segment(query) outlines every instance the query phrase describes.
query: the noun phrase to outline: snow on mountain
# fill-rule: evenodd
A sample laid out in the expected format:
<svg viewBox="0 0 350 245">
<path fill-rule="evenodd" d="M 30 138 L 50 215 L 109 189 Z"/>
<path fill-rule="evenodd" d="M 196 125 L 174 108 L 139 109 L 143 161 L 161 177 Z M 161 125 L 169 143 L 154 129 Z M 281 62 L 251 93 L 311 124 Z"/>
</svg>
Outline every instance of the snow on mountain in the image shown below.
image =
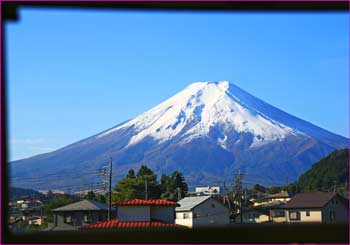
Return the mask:
<svg viewBox="0 0 350 245">
<path fill-rule="evenodd" d="M 274 120 L 263 113 L 252 108 L 247 108 L 244 103 L 233 93 L 229 90 L 233 85 L 226 81 L 219 82 L 199 82 L 191 84 L 185 89 L 157 106 L 128 122 L 96 136 L 98 138 L 106 136 L 117 130 L 129 127 L 133 125 L 135 129 L 136 133 L 130 140 L 127 146 L 136 144 L 146 137 L 150 136 L 162 143 L 183 132 L 183 143 L 188 142 L 195 138 L 206 136 L 213 125 L 223 125 L 222 138 L 218 139 L 218 144 L 225 148 L 225 141 L 227 137 L 233 131 L 251 133 L 254 137 L 252 147 L 276 140 L 281 140 L 287 135 L 299 134 L 299 132 Z M 189 125 L 193 125 L 185 132 L 184 128 Z"/>
<path fill-rule="evenodd" d="M 113 171 L 118 174 L 114 182 L 123 177 L 130 168 L 138 169 L 141 164 L 146 164 L 159 174 L 177 170 L 182 172 L 190 186 L 199 185 L 210 185 L 214 182 L 232 178 L 233 173 L 239 170 L 245 173 L 245 180 L 249 182 L 269 185 L 284 184 L 287 177 L 292 182 L 301 174 L 308 170 L 314 163 L 334 150 L 348 147 L 348 139 L 330 132 L 289 114 L 259 99 L 227 81 L 219 82 L 198 82 L 190 85 L 172 97 L 140 115 L 115 127 L 52 152 L 12 162 L 10 166 L 11 177 L 22 180 L 12 185 L 20 187 L 41 188 L 44 182 L 45 188 L 59 189 L 68 186 L 73 189 L 84 184 L 83 178 L 63 178 L 53 181 L 50 176 L 57 175 L 66 176 L 79 169 L 93 172 L 105 165 L 112 156 L 114 162 Z M 25 181 L 35 175 L 40 182 Z M 97 177 L 91 177 L 88 181 L 94 181 Z"/>
</svg>

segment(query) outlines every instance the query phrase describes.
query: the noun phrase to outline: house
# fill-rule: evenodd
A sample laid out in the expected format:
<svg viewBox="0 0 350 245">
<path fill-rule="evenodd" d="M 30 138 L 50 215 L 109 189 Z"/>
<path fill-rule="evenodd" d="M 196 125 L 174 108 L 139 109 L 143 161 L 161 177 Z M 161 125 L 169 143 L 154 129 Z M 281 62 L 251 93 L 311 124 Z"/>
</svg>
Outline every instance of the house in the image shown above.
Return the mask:
<svg viewBox="0 0 350 245">
<path fill-rule="evenodd" d="M 221 202 L 210 196 L 189 196 L 191 197 L 186 197 L 178 201 L 179 207 L 175 207 L 176 215 L 175 223 L 181 225 L 193 228 L 211 226 L 222 226 L 230 224 L 230 209 L 223 204 Z"/>
<path fill-rule="evenodd" d="M 271 210 L 275 210 L 278 211 L 276 210 L 285 204 L 282 202 L 275 202 L 273 203 L 269 203 L 257 206 L 254 206 L 250 208 L 243 209 L 243 217 L 242 222 L 245 223 L 261 223 L 273 221 L 273 217 L 271 215 Z M 241 218 L 239 213 L 237 216 L 236 214 L 235 221 L 236 223 L 240 223 Z M 283 216 L 284 218 L 284 214 L 283 212 Z"/>
<path fill-rule="evenodd" d="M 96 201 L 90 200 L 84 200 L 77 202 L 61 207 L 52 210 L 54 217 L 54 223 L 50 224 L 48 228 L 44 231 L 55 231 L 72 230 L 76 230 L 80 227 L 87 224 L 93 224 L 98 222 L 107 220 L 108 216 L 108 205 L 100 203 Z M 116 216 L 115 215 L 115 210 L 116 209 L 112 208 L 112 215 Z"/>
<path fill-rule="evenodd" d="M 149 228 L 154 229 L 170 229 L 185 228 L 175 224 L 175 208 L 178 203 L 170 201 L 155 199 L 150 200 L 136 199 L 131 199 L 133 200 L 122 201 L 114 203 L 113 206 L 117 208 L 117 218 L 112 220 L 96 223 L 98 224 L 86 225 L 82 229 L 143 229 Z"/>
<path fill-rule="evenodd" d="M 270 221 L 274 223 L 283 223 L 287 222 L 286 213 L 286 212 L 284 208 L 285 204 L 281 204 L 283 205 L 277 205 L 273 207 L 269 210 Z"/>
<path fill-rule="evenodd" d="M 348 222 L 348 201 L 336 193 L 332 192 L 311 192 L 309 193 L 304 193 L 296 194 L 284 207 L 286 214 L 286 221 L 290 223 L 301 222 L 307 222 L 330 223 L 344 223 Z"/>
<path fill-rule="evenodd" d="M 275 194 L 267 195 L 255 200 L 253 200 L 254 204 L 254 206 L 257 206 L 269 204 L 286 203 L 291 199 L 291 194 L 287 191 L 282 191 L 280 192 Z"/>
<path fill-rule="evenodd" d="M 267 199 L 271 202 L 282 202 L 286 203 L 291 200 L 291 194 L 287 191 L 281 191 L 281 192 L 267 196 Z"/>
<path fill-rule="evenodd" d="M 266 210 L 258 208 L 252 208 L 250 209 L 243 209 L 243 214 L 242 223 L 259 223 L 268 222 L 269 220 L 269 215 L 268 210 Z M 241 214 L 237 214 L 234 219 L 235 223 L 240 223 L 241 218 Z"/>
</svg>

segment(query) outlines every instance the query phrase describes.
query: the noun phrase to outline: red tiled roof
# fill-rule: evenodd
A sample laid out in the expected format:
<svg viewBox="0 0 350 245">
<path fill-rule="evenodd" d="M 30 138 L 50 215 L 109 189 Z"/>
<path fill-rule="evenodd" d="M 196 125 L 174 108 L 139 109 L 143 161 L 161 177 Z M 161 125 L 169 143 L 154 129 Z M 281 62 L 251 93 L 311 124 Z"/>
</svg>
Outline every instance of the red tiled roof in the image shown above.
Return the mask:
<svg viewBox="0 0 350 245">
<path fill-rule="evenodd" d="M 129 229 L 148 228 L 184 228 L 184 226 L 178 225 L 173 223 L 169 223 L 157 221 L 120 221 L 116 219 L 111 220 L 99 222 L 95 224 L 93 224 L 87 225 L 82 227 L 82 229 Z"/>
<path fill-rule="evenodd" d="M 123 206 L 138 205 L 157 206 L 175 206 L 179 205 L 175 202 L 165 200 L 155 199 L 148 200 L 138 199 L 134 199 L 130 200 L 117 202 L 112 205 L 117 206 Z"/>
</svg>

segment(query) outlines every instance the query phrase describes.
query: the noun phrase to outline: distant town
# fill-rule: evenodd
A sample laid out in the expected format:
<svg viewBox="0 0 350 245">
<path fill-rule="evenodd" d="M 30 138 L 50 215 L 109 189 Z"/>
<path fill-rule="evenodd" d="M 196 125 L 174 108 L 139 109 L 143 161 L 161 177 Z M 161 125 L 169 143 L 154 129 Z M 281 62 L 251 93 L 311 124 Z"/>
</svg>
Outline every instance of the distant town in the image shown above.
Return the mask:
<svg viewBox="0 0 350 245">
<path fill-rule="evenodd" d="M 243 174 L 238 172 L 230 189 L 220 186 L 197 186 L 193 190 L 189 190 L 182 173 L 175 171 L 171 175 L 162 174 L 159 178 L 151 169 L 143 164 L 136 173 L 133 169 L 113 187 L 109 186 L 110 190 L 92 189 L 84 190 L 73 193 L 55 190 L 37 191 L 11 187 L 10 192 L 8 227 L 13 233 L 32 232 L 115 230 L 155 229 L 159 230 L 170 229 L 193 229 L 205 227 L 226 227 L 231 225 L 248 224 L 277 224 L 314 223 L 331 224 L 348 223 L 348 182 L 339 185 L 339 177 L 327 176 L 333 171 L 329 166 L 336 167 L 340 164 L 348 164 L 348 150 L 336 151 L 326 158 L 317 163 L 296 182 L 285 186 L 277 186 L 267 187 L 257 184 L 250 188 L 243 188 Z M 317 185 L 309 183 L 319 183 L 312 176 L 315 169 L 320 173 L 323 168 L 327 168 L 328 175 L 322 177 L 322 181 L 330 184 Z"/>
</svg>

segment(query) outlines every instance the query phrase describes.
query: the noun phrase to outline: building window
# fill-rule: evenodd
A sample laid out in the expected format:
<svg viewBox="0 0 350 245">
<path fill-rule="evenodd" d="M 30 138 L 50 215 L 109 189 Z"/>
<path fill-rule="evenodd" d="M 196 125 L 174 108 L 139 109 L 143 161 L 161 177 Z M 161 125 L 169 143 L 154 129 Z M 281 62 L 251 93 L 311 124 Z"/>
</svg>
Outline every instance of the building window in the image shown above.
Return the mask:
<svg viewBox="0 0 350 245">
<path fill-rule="evenodd" d="M 331 221 L 335 221 L 335 212 L 334 211 L 330 211 L 330 219 Z"/>
<path fill-rule="evenodd" d="M 310 211 L 306 211 L 306 216 L 310 216 Z"/>
<path fill-rule="evenodd" d="M 189 213 L 183 213 L 183 219 L 188 219 L 189 217 Z"/>
<path fill-rule="evenodd" d="M 90 221 L 89 216 L 90 215 L 85 214 L 84 217 L 84 222 L 87 223 Z"/>
<path fill-rule="evenodd" d="M 64 218 L 64 222 L 69 224 L 72 223 L 72 217 L 70 216 L 65 216 Z"/>
<path fill-rule="evenodd" d="M 198 216 L 198 214 L 197 213 L 193 213 L 193 218 L 197 218 Z"/>
<path fill-rule="evenodd" d="M 289 213 L 289 216 L 290 220 L 300 220 L 300 212 L 296 211 L 293 211 Z"/>
<path fill-rule="evenodd" d="M 211 204 L 211 207 L 214 208 L 215 208 L 215 204 Z"/>
<path fill-rule="evenodd" d="M 283 211 L 276 211 L 275 216 L 276 217 L 285 217 L 285 212 Z"/>
</svg>

